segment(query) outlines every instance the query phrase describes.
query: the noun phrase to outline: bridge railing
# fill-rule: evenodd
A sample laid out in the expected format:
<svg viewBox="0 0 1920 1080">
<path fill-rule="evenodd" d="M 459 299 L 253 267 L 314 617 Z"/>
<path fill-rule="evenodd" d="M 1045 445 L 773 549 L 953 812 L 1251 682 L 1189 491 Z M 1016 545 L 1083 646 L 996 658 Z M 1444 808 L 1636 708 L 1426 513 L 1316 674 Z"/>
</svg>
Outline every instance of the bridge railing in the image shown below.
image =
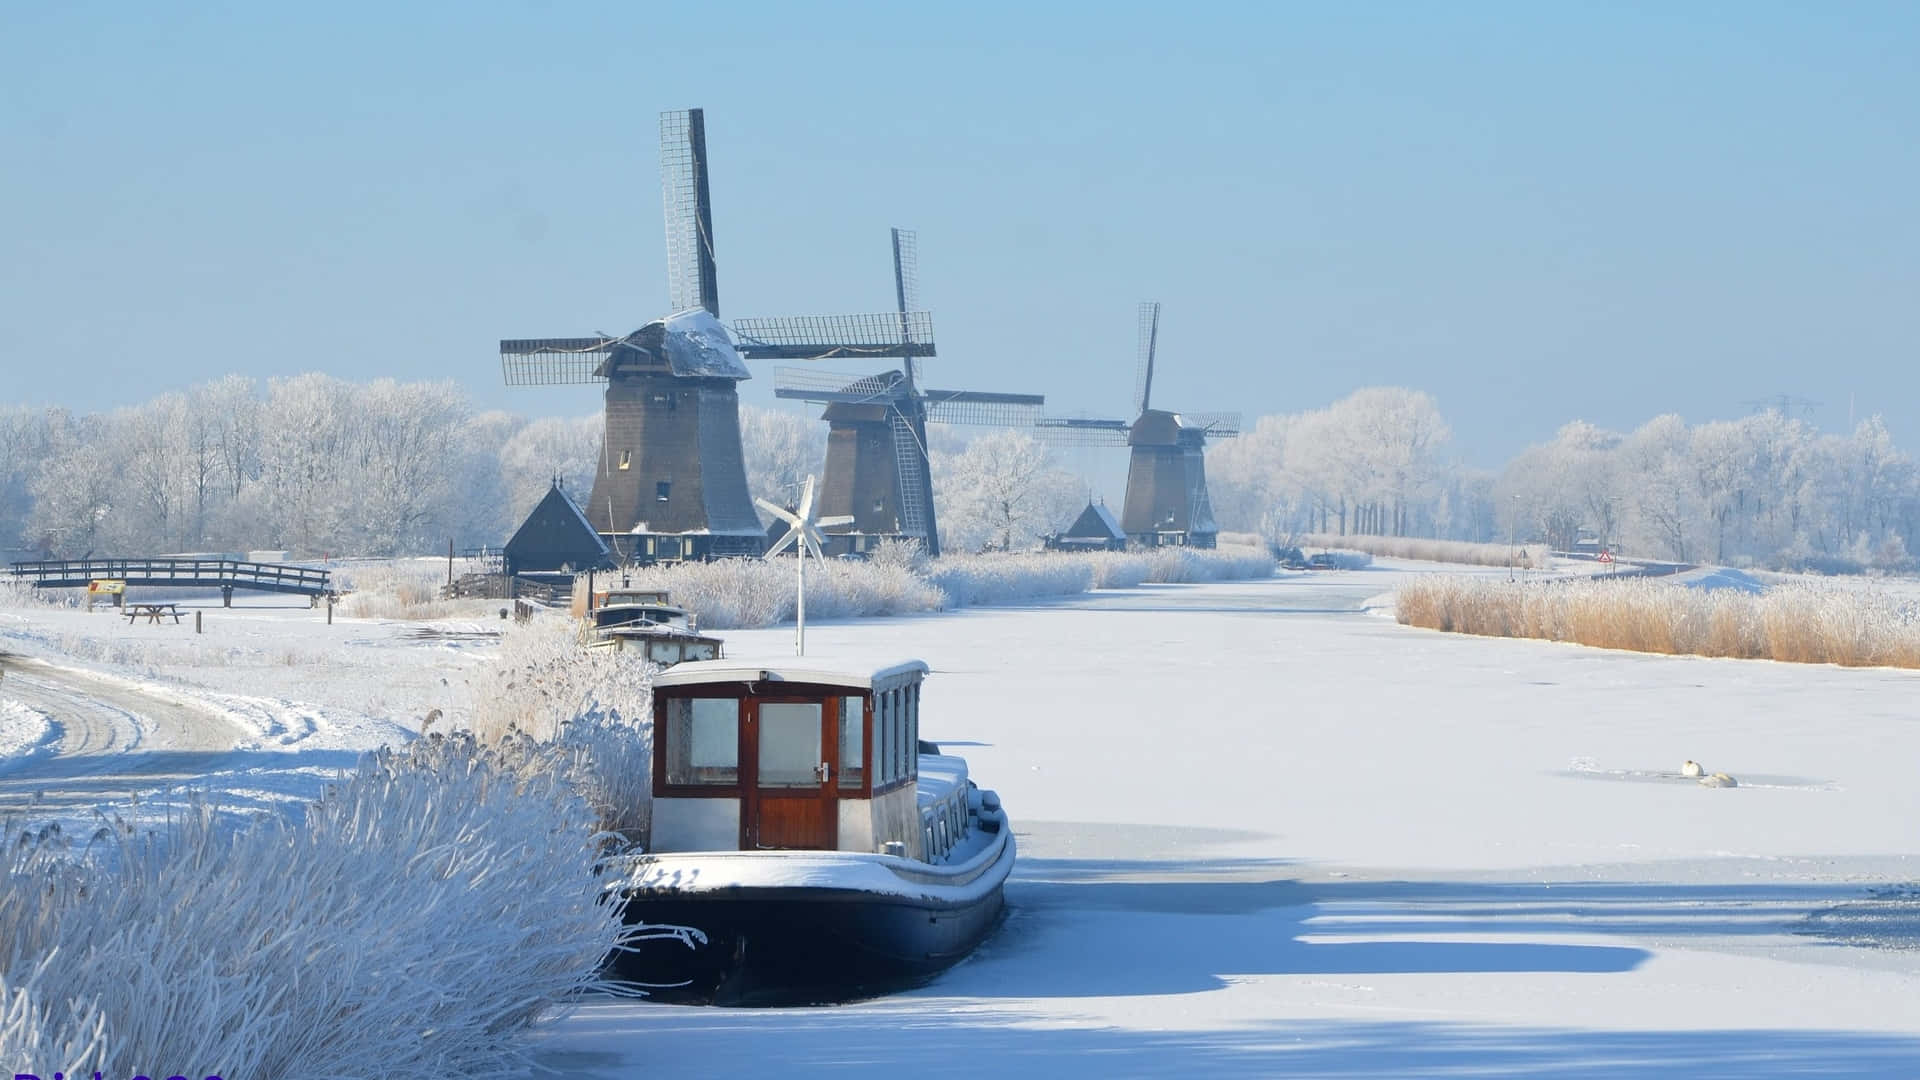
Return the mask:
<svg viewBox="0 0 1920 1080">
<path fill-rule="evenodd" d="M 320 595 L 329 591 L 330 571 L 304 566 L 215 558 L 156 558 L 137 558 L 29 561 L 12 563 L 11 572 L 15 578 L 41 587 L 76 587 L 94 580 L 122 580 L 132 584 L 188 586 L 205 585 Z"/>
</svg>

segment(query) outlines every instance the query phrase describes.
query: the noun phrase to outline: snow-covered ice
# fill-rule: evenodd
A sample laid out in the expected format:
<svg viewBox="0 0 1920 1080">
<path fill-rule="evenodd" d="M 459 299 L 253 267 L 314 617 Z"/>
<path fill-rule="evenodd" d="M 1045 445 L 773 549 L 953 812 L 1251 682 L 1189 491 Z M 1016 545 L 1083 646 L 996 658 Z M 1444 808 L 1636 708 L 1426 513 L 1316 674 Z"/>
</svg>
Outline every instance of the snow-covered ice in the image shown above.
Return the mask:
<svg viewBox="0 0 1920 1080">
<path fill-rule="evenodd" d="M 815 650 L 915 654 L 933 667 L 924 692 L 923 735 L 966 757 L 972 776 L 1000 793 L 1021 846 L 1004 927 L 972 958 L 921 990 L 837 1008 L 735 1011 L 594 1001 L 546 1034 L 541 1056 L 562 1077 L 757 1075 L 775 1066 L 800 1073 L 974 1075 L 1614 1076 L 1681 1069 L 1736 1076 L 1911 1075 L 1920 1070 L 1919 786 L 1910 781 L 1920 742 L 1912 707 L 1920 673 L 1649 655 L 1420 631 L 1381 617 L 1381 597 L 1420 566 L 1381 559 L 1373 568 L 1235 584 L 1144 586 L 1021 607 L 812 625 Z M 271 792 L 309 782 L 288 771 L 417 728 L 420 714 L 455 701 L 462 674 L 491 648 L 484 637 L 419 638 L 403 623 L 325 624 L 309 611 L 209 612 L 206 643 L 73 613 L 24 609 L 0 625 L 0 648 L 151 683 L 192 701 L 243 742 L 274 755 Z M 790 654 L 791 628 L 726 633 L 730 657 Z M 1678 775 L 1688 758 L 1741 778 L 1739 788 L 1711 790 Z M 9 769 L 0 782 L 60 760 Z M 226 663 L 190 664 L 195 648 Z"/>
</svg>

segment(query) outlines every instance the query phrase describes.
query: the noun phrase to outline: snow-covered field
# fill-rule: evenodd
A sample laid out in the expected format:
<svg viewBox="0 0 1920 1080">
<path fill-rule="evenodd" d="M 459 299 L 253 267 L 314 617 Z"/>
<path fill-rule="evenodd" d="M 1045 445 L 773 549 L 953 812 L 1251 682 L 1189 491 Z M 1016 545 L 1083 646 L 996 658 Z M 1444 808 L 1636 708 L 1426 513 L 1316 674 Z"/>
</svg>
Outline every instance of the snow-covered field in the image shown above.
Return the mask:
<svg viewBox="0 0 1920 1080">
<path fill-rule="evenodd" d="M 1505 573 L 1381 560 L 1372 568 L 1233 584 L 1137 586 L 1026 607 L 810 625 L 810 650 L 893 651 L 929 661 L 922 732 L 967 757 L 976 780 L 1001 792 L 1022 844 L 1005 927 L 973 958 L 919 991 L 836 1008 L 746 1012 L 592 1001 L 545 1036 L 540 1059 L 561 1076 L 875 1074 L 905 1065 L 930 1075 L 1616 1076 L 1678 1069 L 1734 1076 L 1913 1075 L 1920 1070 L 1920 787 L 1911 780 L 1920 740 L 1912 709 L 1920 673 L 1637 654 L 1413 630 L 1386 618 L 1381 597 L 1416 573 Z M 302 769 L 415 728 L 426 709 L 449 708 L 498 623 L 446 628 L 476 636 L 418 637 L 410 624 L 324 621 L 305 609 L 209 610 L 206 634 L 34 607 L 0 611 L 0 649 L 126 678 L 199 707 L 233 748 L 223 770 L 270 753 L 268 787 L 291 793 Z M 65 755 L 0 759 L 0 794 L 60 774 Z M 728 632 L 730 656 L 790 651 L 791 628 Z M 63 705 L 15 693 L 42 675 L 11 663 L 0 693 L 64 726 Z M 1687 758 L 1739 777 L 1737 789 L 1709 790 L 1675 775 Z M 134 718 L 135 752 L 166 747 Z M 192 667 L 196 649 L 226 660 Z"/>
</svg>

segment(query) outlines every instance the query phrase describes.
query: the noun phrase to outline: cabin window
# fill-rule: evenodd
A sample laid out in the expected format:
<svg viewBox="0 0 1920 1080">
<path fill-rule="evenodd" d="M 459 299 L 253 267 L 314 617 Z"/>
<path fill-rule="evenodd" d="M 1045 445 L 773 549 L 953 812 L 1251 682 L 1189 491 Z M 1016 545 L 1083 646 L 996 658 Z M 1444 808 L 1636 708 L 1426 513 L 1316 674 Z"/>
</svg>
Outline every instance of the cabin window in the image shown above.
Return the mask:
<svg viewBox="0 0 1920 1080">
<path fill-rule="evenodd" d="M 629 470 L 631 466 L 631 460 L 632 454 L 631 450 L 621 450 L 619 460 L 618 469 L 623 470 Z"/>
<path fill-rule="evenodd" d="M 839 784 L 841 788 L 858 789 L 863 785 L 865 777 L 864 756 L 864 698 L 857 696 L 844 696 L 839 699 L 839 747 L 840 769 Z"/>
<path fill-rule="evenodd" d="M 897 707 L 899 748 L 898 757 L 898 775 L 903 778 L 913 777 L 917 755 L 917 748 L 913 740 L 909 691 L 905 687 L 895 691 L 899 698 L 899 703 Z"/>
<path fill-rule="evenodd" d="M 819 702 L 791 703 L 762 702 L 759 706 L 758 785 L 763 788 L 794 787 L 815 787 L 823 780 L 817 768 L 824 762 L 821 745 L 823 704 Z"/>
<path fill-rule="evenodd" d="M 893 778 L 891 767 L 891 730 L 892 705 L 890 695 L 877 692 L 874 696 L 874 711 L 873 732 L 875 743 L 873 757 L 874 778 L 873 785 L 876 789 L 890 783 Z"/>
<path fill-rule="evenodd" d="M 905 711 L 907 727 L 905 741 L 908 751 L 906 775 L 910 777 L 917 777 L 917 768 L 919 733 L 918 700 L 918 685 L 905 688 L 906 706 Z"/>
<path fill-rule="evenodd" d="M 887 691 L 888 705 L 888 779 L 890 783 L 906 776 L 905 763 L 907 750 L 903 738 L 905 732 L 904 695 L 897 689 Z"/>
<path fill-rule="evenodd" d="M 666 760 L 666 782 L 670 785 L 736 786 L 738 782 L 739 700 L 734 698 L 672 698 L 667 701 Z"/>
<path fill-rule="evenodd" d="M 670 482 L 664 481 L 656 482 L 656 500 L 663 503 L 669 501 L 670 486 Z"/>
</svg>

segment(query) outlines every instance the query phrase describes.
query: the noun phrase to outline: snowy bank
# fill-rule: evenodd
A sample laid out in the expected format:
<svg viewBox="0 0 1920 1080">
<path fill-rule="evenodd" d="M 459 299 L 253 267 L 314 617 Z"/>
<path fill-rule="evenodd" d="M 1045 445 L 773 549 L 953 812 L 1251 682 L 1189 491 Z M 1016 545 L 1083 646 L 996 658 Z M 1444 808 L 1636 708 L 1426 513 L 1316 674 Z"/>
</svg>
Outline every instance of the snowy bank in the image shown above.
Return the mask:
<svg viewBox="0 0 1920 1080">
<path fill-rule="evenodd" d="M 0 767 L 11 766 L 42 755 L 50 751 L 59 738 L 59 729 L 47 714 L 13 700 L 0 699 Z"/>
</svg>

